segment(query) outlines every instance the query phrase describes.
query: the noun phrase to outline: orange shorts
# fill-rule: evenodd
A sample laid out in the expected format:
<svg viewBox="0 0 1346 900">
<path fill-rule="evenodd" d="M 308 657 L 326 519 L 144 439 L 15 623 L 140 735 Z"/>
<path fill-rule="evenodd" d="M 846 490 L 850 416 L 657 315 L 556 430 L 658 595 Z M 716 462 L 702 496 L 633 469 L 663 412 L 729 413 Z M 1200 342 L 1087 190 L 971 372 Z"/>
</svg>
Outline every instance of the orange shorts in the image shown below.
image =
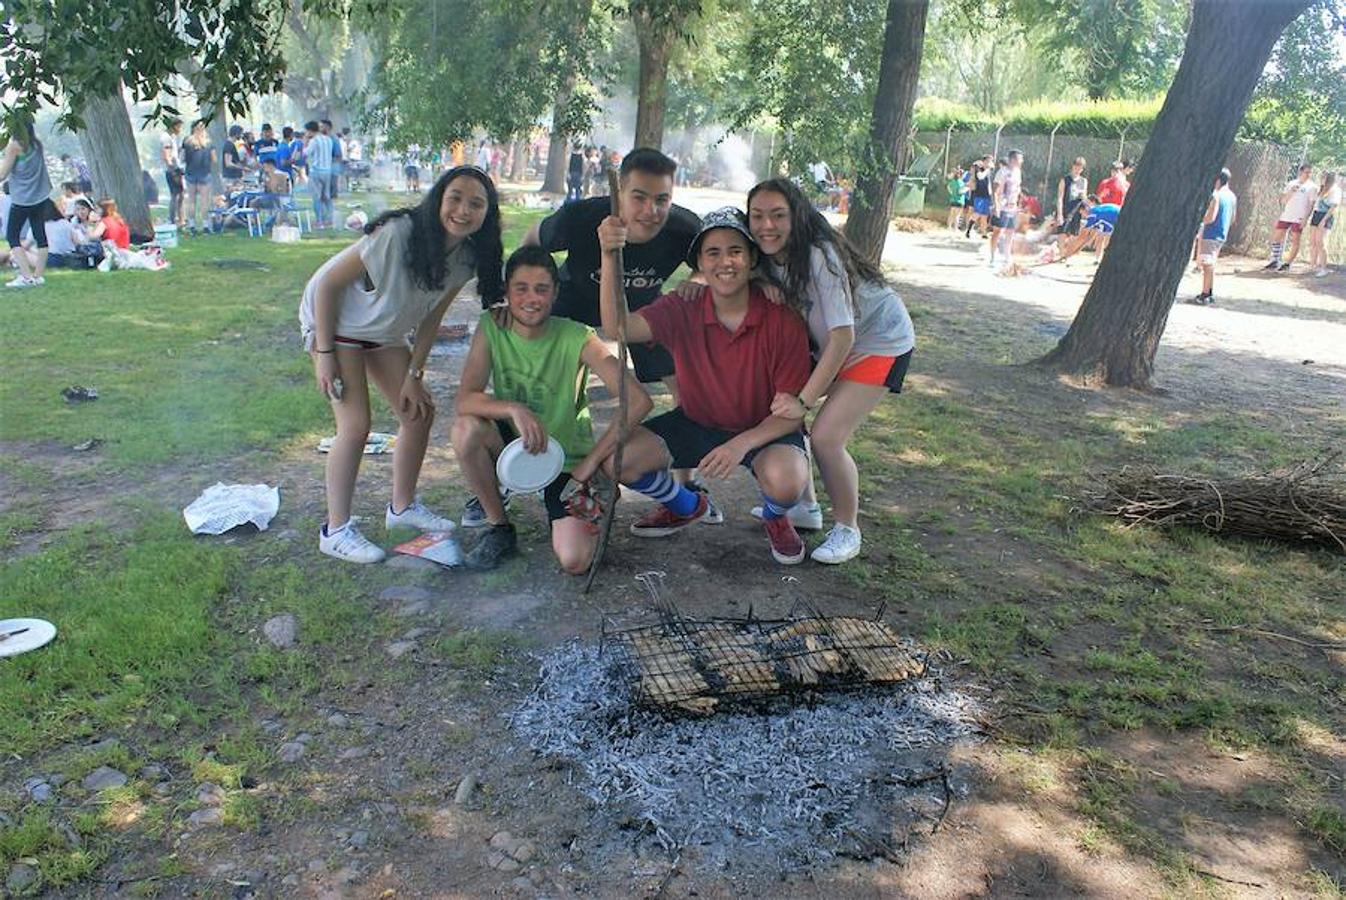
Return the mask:
<svg viewBox="0 0 1346 900">
<path fill-rule="evenodd" d="M 913 351 L 909 351 L 901 356 L 867 355 L 838 372 L 837 379 L 874 386 L 887 387 L 892 393 L 900 393 Z"/>
<path fill-rule="evenodd" d="M 896 358 L 891 356 L 870 355 L 862 358 L 855 363 L 841 370 L 837 375 L 837 379 L 877 386 L 884 386 Z"/>
</svg>

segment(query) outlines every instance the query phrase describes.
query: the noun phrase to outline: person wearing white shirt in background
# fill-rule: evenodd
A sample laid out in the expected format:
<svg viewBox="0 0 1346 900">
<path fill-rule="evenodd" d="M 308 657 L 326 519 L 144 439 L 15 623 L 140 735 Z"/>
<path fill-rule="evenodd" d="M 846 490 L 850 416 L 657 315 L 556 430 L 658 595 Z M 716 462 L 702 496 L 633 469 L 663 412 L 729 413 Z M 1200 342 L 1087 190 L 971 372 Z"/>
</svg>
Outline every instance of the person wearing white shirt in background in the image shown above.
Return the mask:
<svg viewBox="0 0 1346 900">
<path fill-rule="evenodd" d="M 1270 245 L 1270 259 L 1264 270 L 1284 272 L 1289 270 L 1299 251 L 1303 228 L 1313 209 L 1318 193 L 1318 185 L 1311 180 L 1312 166 L 1306 162 L 1299 166 L 1297 178 L 1287 182 L 1281 196 L 1282 211 L 1275 224 Z M 1288 255 L 1283 255 L 1287 232 L 1290 237 L 1290 249 Z"/>
<path fill-rule="evenodd" d="M 1309 219 L 1310 235 L 1310 263 L 1315 277 L 1324 277 L 1328 274 L 1326 244 L 1328 233 L 1333 226 L 1336 213 L 1342 199 L 1342 188 L 1336 172 L 1330 172 L 1325 175 Z"/>
</svg>

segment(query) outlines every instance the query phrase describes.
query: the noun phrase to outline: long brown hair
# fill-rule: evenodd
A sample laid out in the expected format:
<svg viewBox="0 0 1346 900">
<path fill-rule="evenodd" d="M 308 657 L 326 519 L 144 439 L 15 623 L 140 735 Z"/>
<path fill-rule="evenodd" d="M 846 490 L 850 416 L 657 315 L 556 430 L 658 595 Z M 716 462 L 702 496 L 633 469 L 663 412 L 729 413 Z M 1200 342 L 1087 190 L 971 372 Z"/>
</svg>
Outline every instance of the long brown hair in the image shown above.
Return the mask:
<svg viewBox="0 0 1346 900">
<path fill-rule="evenodd" d="M 107 218 L 111 217 L 119 220 L 123 220 L 119 212 L 116 201 L 111 198 L 103 198 L 98 203 L 102 217 Z"/>
<path fill-rule="evenodd" d="M 879 268 L 861 255 L 841 232 L 837 231 L 813 205 L 796 184 L 784 178 L 772 178 L 755 185 L 748 194 L 747 203 L 750 208 L 754 197 L 764 190 L 781 194 L 786 200 L 790 210 L 790 233 L 785 246 L 785 291 L 792 304 L 801 307 L 811 278 L 811 256 L 815 245 L 823 250 L 827 266 L 834 275 L 845 275 L 850 285 L 853 305 L 856 292 L 862 280 L 887 284 L 887 280 Z M 844 273 L 835 269 L 832 255 L 825 252 L 829 245 L 844 268 Z"/>
</svg>

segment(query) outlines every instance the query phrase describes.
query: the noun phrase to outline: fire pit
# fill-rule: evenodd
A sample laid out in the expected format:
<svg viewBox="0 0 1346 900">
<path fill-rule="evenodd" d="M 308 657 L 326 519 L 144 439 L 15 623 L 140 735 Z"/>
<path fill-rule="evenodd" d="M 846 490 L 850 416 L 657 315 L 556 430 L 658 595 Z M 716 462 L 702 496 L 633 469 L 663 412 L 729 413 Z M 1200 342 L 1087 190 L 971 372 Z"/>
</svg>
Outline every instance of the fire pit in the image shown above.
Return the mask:
<svg viewBox="0 0 1346 900">
<path fill-rule="evenodd" d="M 948 757 L 955 744 L 975 738 L 981 711 L 976 701 L 949 686 L 916 649 L 862 616 L 831 619 L 813 613 L 792 621 L 731 620 L 689 621 L 660 600 L 659 624 L 606 634 L 601 649 L 572 642 L 543 657 L 536 687 L 507 718 L 522 742 L 535 753 L 575 767 L 577 789 L 595 804 L 588 833 L 595 842 L 621 842 L 634 821 L 667 852 L 711 866 L 753 867 L 770 872 L 797 871 L 839 856 L 898 858 L 907 834 L 928 833 L 942 821 L 954 797 L 965 789 Z M 860 660 L 870 651 L 893 663 L 874 684 Z M 821 670 L 799 664 L 828 654 Z M 785 648 L 773 657 L 762 642 Z M 667 674 L 685 674 L 690 687 Z"/>
</svg>

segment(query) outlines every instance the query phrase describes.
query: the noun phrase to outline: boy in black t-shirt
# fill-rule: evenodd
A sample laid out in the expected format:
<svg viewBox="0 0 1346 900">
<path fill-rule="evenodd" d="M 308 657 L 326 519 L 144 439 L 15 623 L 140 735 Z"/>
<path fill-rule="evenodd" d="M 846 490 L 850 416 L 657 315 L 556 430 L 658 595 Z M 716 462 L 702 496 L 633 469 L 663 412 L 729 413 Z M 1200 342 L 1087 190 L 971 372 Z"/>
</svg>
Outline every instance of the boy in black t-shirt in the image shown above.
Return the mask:
<svg viewBox="0 0 1346 900">
<path fill-rule="evenodd" d="M 663 294 L 663 284 L 683 263 L 692 240 L 700 232 L 701 220 L 696 214 L 671 202 L 677 164 L 657 149 L 637 148 L 625 156 L 618 171 L 622 215 L 628 231 L 623 254 L 625 293 L 631 311 L 647 306 Z M 520 245 L 538 245 L 550 252 L 566 251 L 569 255 L 560 269 L 559 292 L 551 314 L 600 327 L 599 288 L 603 256 L 598 239 L 598 225 L 611 214 L 611 198 L 606 196 L 570 201 L 530 230 Z M 628 346 L 638 381 L 646 383 L 663 380 L 677 406 L 678 396 L 672 356 L 659 345 L 632 345 Z M 464 511 L 462 522 L 466 527 L 485 525 L 486 518 L 475 496 Z M 705 521 L 716 523 L 724 521 L 721 512 L 713 506 Z M 684 479 L 691 473 L 679 472 Z"/>
<path fill-rule="evenodd" d="M 626 155 L 620 167 L 621 216 L 628 224 L 628 241 L 624 253 L 624 281 L 629 307 L 634 312 L 662 295 L 664 283 L 683 263 L 688 247 L 700 228 L 700 218 L 689 210 L 671 203 L 676 163 L 656 149 L 639 148 Z M 594 197 L 565 205 L 532 229 L 523 240 L 523 245 L 538 244 L 550 252 L 567 251 L 569 255 L 561 268 L 560 290 L 553 314 L 599 327 L 599 283 L 602 259 L 597 233 L 598 225 L 611 213 L 610 197 Z M 671 357 L 663 348 L 634 345 L 629 348 L 639 382 L 665 381 L 676 403 L 678 396 Z"/>
</svg>

